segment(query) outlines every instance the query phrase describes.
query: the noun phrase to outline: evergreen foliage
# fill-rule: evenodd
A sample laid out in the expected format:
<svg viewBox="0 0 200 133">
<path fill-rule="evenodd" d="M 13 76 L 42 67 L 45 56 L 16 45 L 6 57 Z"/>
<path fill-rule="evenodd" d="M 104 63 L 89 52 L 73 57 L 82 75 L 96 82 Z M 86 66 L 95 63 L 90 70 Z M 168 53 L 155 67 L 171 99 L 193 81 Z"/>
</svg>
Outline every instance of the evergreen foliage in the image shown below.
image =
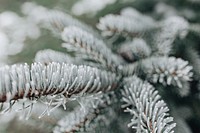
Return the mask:
<svg viewBox="0 0 200 133">
<path fill-rule="evenodd" d="M 14 120 L 13 116 L 21 116 L 23 122 L 25 118 L 28 123 L 38 120 L 50 126 L 50 132 L 48 127 L 42 126 L 47 132 L 62 133 L 80 132 L 109 133 L 127 132 L 146 133 L 184 133 L 200 132 L 199 124 L 200 122 L 199 106 L 200 100 L 199 90 L 200 78 L 200 59 L 199 55 L 200 29 L 200 2 L 197 0 L 168 0 L 133 0 L 79 0 L 72 2 L 71 10 L 67 13 L 59 8 L 55 9 L 51 9 L 33 2 L 26 2 L 22 4 L 20 16 L 10 11 L 5 11 L 0 14 L 0 49 L 0 83 L 0 109 L 1 113 L 0 120 L 3 121 L 2 125 L 9 125 Z M 55 121 L 48 121 L 52 116 L 55 111 L 57 116 Z M 8 113 L 10 120 L 6 121 L 4 115 Z M 30 58 L 28 63 L 25 60 L 26 56 Z M 48 44 L 38 46 L 43 43 Z M 186 114 L 180 113 L 182 110 Z M 37 124 L 33 124 L 35 129 Z"/>
</svg>

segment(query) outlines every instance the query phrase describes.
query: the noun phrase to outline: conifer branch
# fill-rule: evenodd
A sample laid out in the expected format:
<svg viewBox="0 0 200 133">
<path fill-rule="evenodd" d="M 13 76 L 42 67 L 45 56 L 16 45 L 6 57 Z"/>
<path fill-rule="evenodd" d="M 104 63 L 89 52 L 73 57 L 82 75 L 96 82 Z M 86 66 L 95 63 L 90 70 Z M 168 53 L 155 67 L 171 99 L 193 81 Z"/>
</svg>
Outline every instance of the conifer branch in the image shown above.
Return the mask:
<svg viewBox="0 0 200 133">
<path fill-rule="evenodd" d="M 122 100 L 124 103 L 121 108 L 125 108 L 125 112 L 129 112 L 133 116 L 130 123 L 129 122 L 128 126 L 131 127 L 136 130 L 137 133 L 145 132 L 158 133 L 174 133 L 173 129 L 176 125 L 177 124 L 173 123 L 173 118 L 169 116 L 168 110 L 169 112 L 169 110 L 165 103 L 161 98 L 156 90 L 148 82 L 144 82 L 140 79 L 135 76 L 131 77 L 124 80 L 124 89 L 122 92 L 123 97 Z"/>
<path fill-rule="evenodd" d="M 57 126 L 53 129 L 53 133 L 94 132 L 112 133 L 119 132 L 154 133 L 193 132 L 197 127 L 191 120 L 198 118 L 198 107 L 196 96 L 198 97 L 200 73 L 200 62 L 198 41 L 200 33 L 198 0 L 184 0 L 184 4 L 178 4 L 175 0 L 161 2 L 148 0 L 135 1 L 131 0 L 78 0 L 80 1 L 70 3 L 62 1 L 62 3 L 56 2 L 57 6 L 65 3 L 70 5 L 67 8 L 74 4 L 69 13 L 55 9 L 51 9 L 38 5 L 33 2 L 25 2 L 21 7 L 22 14 L 18 15 L 12 11 L 7 11 L 0 13 L 0 115 L 14 110 L 21 113 L 15 113 L 22 118 L 34 118 L 40 114 L 39 118 L 46 119 L 53 119 L 48 115 L 56 109 L 57 110 L 56 117 L 51 124 L 45 120 L 45 125 Z M 35 63 L 30 65 L 24 64 L 17 64 L 9 66 L 2 66 L 1 64 L 9 64 L 27 61 L 32 61 L 32 55 L 39 49 L 43 49 L 49 41 L 53 44 L 63 41 L 62 46 L 67 49 L 67 53 L 64 53 L 48 49 L 40 51 L 35 55 Z M 91 27 L 72 16 L 69 14 L 82 15 L 78 17 L 93 26 L 99 20 L 97 27 L 102 34 L 101 35 Z M 36 40 L 37 46 L 28 45 L 21 54 L 17 55 L 22 49 L 24 43 L 32 43 L 33 39 Z M 157 88 L 160 90 L 163 97 L 170 106 L 172 115 L 169 114 L 169 109 L 158 93 Z M 49 30 L 55 34 L 57 38 L 47 37 Z M 0 127 L 0 132 L 7 118 L 0 117 L 0 121 L 3 121 Z M 189 108 L 189 113 L 182 108 L 176 108 L 176 106 Z M 60 45 L 48 46 L 59 50 Z M 11 122 L 9 124 L 9 129 L 14 129 Z M 126 124 L 134 129 L 134 131 L 127 128 Z M 67 103 L 75 99 L 72 105 Z M 65 112 L 71 108 L 75 108 L 70 112 Z M 43 2 L 50 6 L 53 3 Z M 192 1 L 196 3 L 193 9 Z M 106 10 L 101 10 L 110 4 Z M 32 124 L 37 129 L 38 124 Z M 20 58 L 23 54 L 27 57 Z M 124 122 L 131 120 L 129 124 Z M 27 125 L 32 121 L 26 121 Z M 23 126 L 27 130 L 29 126 Z M 172 88 L 178 90 L 167 90 Z M 64 110 L 58 107 L 63 106 Z M 122 113 L 123 110 L 129 113 Z M 99 19 L 99 15 L 104 17 Z M 186 124 L 186 119 L 190 119 Z M 151 82 L 156 88 L 152 87 Z M 178 92 L 180 96 L 175 95 Z M 35 106 L 36 103 L 41 106 Z M 47 114 L 48 116 L 42 117 Z"/>
<path fill-rule="evenodd" d="M 71 97 L 80 97 L 84 95 L 94 94 L 100 92 L 106 92 L 115 89 L 117 86 L 117 78 L 115 74 L 90 67 L 86 66 L 79 66 L 67 64 L 63 63 L 64 64 L 54 63 L 49 63 L 48 65 L 44 65 L 40 63 L 33 63 L 30 68 L 27 64 L 20 65 L 7 66 L 0 68 L 0 102 L 10 102 L 11 100 L 26 99 L 26 98 L 31 100 L 39 98 L 45 96 L 52 95 L 62 96 L 67 99 Z"/>
<path fill-rule="evenodd" d="M 129 36 L 133 37 L 138 36 L 139 36 L 145 32 L 153 29 L 156 28 L 155 24 L 153 23 L 149 23 L 139 19 L 139 21 L 137 18 L 131 17 L 124 15 L 117 15 L 109 14 L 100 19 L 98 24 L 97 27 L 98 29 L 102 31 L 102 35 L 105 36 L 111 36 L 116 35 L 118 34 L 126 37 Z"/>
<path fill-rule="evenodd" d="M 122 59 L 116 55 L 112 53 L 110 49 L 108 49 L 103 41 L 96 38 L 91 34 L 79 28 L 75 27 L 67 27 L 69 28 L 65 28 L 64 32 L 62 34 L 62 38 L 66 43 L 63 44 L 63 47 L 67 48 L 68 50 L 77 51 L 78 54 L 82 54 L 78 57 L 83 58 L 90 59 L 94 61 L 98 62 L 105 66 L 107 68 L 112 69 L 110 70 L 115 70 L 118 64 L 122 63 Z"/>
<path fill-rule="evenodd" d="M 179 58 L 171 57 L 153 57 L 149 59 L 147 59 L 142 61 L 141 68 L 144 74 L 145 73 L 146 75 L 148 80 L 154 83 L 156 83 L 158 82 L 164 85 L 176 85 L 181 88 L 182 86 L 181 80 L 182 81 L 190 81 L 193 74 L 191 71 L 193 67 L 188 65 L 188 61 L 185 61 Z"/>
<path fill-rule="evenodd" d="M 171 57 L 152 57 L 139 61 L 141 62 L 137 62 L 123 66 L 121 69 L 123 71 L 121 71 L 124 76 L 129 76 L 140 73 L 139 75 L 142 74 L 151 82 L 156 83 L 158 82 L 164 85 L 177 85 L 178 87 L 182 87 L 181 83 L 185 81 L 191 81 L 192 79 L 193 73 L 192 71 L 193 67 L 191 66 L 189 66 L 188 61 L 185 61 L 179 58 Z M 159 59 L 159 63 L 158 61 Z"/>
</svg>

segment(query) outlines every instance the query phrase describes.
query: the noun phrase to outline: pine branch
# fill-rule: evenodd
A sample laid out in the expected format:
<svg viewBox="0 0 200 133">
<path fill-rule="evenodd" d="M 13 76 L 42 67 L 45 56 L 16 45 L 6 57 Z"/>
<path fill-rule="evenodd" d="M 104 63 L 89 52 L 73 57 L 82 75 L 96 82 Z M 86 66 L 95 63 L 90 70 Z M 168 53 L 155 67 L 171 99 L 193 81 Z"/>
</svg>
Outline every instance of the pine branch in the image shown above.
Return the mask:
<svg viewBox="0 0 200 133">
<path fill-rule="evenodd" d="M 147 21 L 145 19 L 141 19 L 135 18 L 131 16 L 131 17 L 128 15 L 117 15 L 109 14 L 100 19 L 98 24 L 97 27 L 98 29 L 102 31 L 102 35 L 105 36 L 121 35 L 126 37 L 129 36 L 133 37 L 138 36 L 139 36 L 145 32 L 153 29 L 156 28 L 156 25 L 150 21 L 145 22 Z"/>
<path fill-rule="evenodd" d="M 0 115 L 15 110 L 19 112 L 19 115 L 26 119 L 32 116 L 38 116 L 43 118 L 46 127 L 41 127 L 47 130 L 50 121 L 52 125 L 57 125 L 54 129 L 54 133 L 69 132 L 101 132 L 105 133 L 118 132 L 157 133 L 190 132 L 198 130 L 197 124 L 193 125 L 193 119 L 198 122 L 198 105 L 194 96 L 199 96 L 197 94 L 200 75 L 199 68 L 200 58 L 198 54 L 199 46 L 197 45 L 200 33 L 199 16 L 199 0 L 183 0 L 184 2 L 180 4 L 172 0 L 168 1 L 148 0 L 135 1 L 131 0 L 80 0 L 77 2 L 53 2 L 58 6 L 65 3 L 70 5 L 76 3 L 71 9 L 72 13 L 79 15 L 85 15 L 78 17 L 92 25 L 98 21 L 99 17 L 105 15 L 99 21 L 97 27 L 101 32 L 107 41 L 88 25 L 81 22 L 77 19 L 62 11 L 47 8 L 36 4 L 32 2 L 26 2 L 22 7 L 22 13 L 19 17 L 15 12 L 5 12 L 0 14 L 0 45 L 4 50 L 0 55 L 7 54 L 5 55 L 14 54 L 5 50 L 8 48 L 13 52 L 19 51 L 22 47 L 13 44 L 30 43 L 30 40 L 24 41 L 26 37 L 40 41 L 49 41 L 47 36 L 38 38 L 41 30 L 41 35 L 49 33 L 41 28 L 45 28 L 56 34 L 59 40 L 63 39 L 63 47 L 72 54 L 71 58 L 70 55 L 49 49 L 38 52 L 35 57 L 36 62 L 30 65 L 24 64 L 18 64 L 10 66 L 0 66 Z M 172 116 L 169 113 L 169 109 L 158 93 L 159 93 L 150 83 L 162 88 L 171 88 L 178 89 L 169 92 L 165 89 L 162 94 L 170 104 Z M 66 103 L 72 100 L 76 100 L 81 105 L 66 114 Z M 182 108 L 176 108 L 172 106 L 182 106 L 189 103 L 179 102 L 175 100 L 189 100 L 192 106 L 188 106 L 189 111 Z M 18 56 L 28 55 L 32 50 L 33 54 L 38 48 L 31 46 Z M 55 114 L 59 117 L 42 117 L 47 114 L 49 114 L 56 109 L 59 111 Z M 182 96 L 189 96 L 184 98 L 179 97 L 175 97 L 174 92 L 178 92 Z M 132 118 L 128 126 L 133 128 L 134 132 L 123 123 L 128 122 Z M 19 59 L 16 55 L 13 61 L 18 63 Z M 106 10 L 102 10 L 107 4 L 111 4 Z M 180 45 L 184 42 L 189 42 L 190 45 Z M 122 100 L 123 104 L 121 109 L 119 100 Z M 9 130 L 13 128 L 11 123 L 9 123 Z M 41 2 L 44 4 L 51 5 L 51 3 Z M 96 15 L 91 18 L 86 15 Z M 59 108 L 60 106 L 64 106 L 64 110 Z M 39 123 L 34 125 L 37 129 Z M 57 119 L 62 119 L 56 124 Z M 169 57 L 172 53 L 175 57 Z M 0 56 L 0 60 L 6 60 Z M 177 58 L 181 56 L 184 60 Z M 91 8 L 84 8 L 93 5 Z M 36 103 L 42 106 L 35 106 Z M 123 110 L 129 113 L 122 113 Z M 117 95 L 119 90 L 121 95 Z M 191 46 L 197 49 L 189 48 Z M 27 129 L 28 124 L 24 126 Z M 32 115 L 35 110 L 36 114 Z M 24 29 L 32 29 L 27 31 Z M 64 113 L 60 113 L 61 109 Z M 49 120 L 53 118 L 53 122 Z"/>
<path fill-rule="evenodd" d="M 145 77 L 147 80 L 153 83 L 160 83 L 165 86 L 168 85 L 172 85 L 180 87 L 177 90 L 181 97 L 186 96 L 190 93 L 190 85 L 188 81 L 189 81 L 193 80 L 191 79 L 193 75 L 192 69 L 193 67 L 188 65 L 188 62 L 183 60 L 179 58 L 169 57 L 152 57 L 150 58 L 144 59 L 138 62 L 133 63 L 131 64 L 125 65 L 121 68 L 118 69 L 118 70 L 124 77 L 131 76 L 135 74 L 139 76 Z"/>
<path fill-rule="evenodd" d="M 39 97 L 54 96 L 61 97 L 63 98 L 62 102 L 74 97 L 80 97 L 84 95 L 94 94 L 100 92 L 106 92 L 115 89 L 117 86 L 117 79 L 115 74 L 94 68 L 86 66 L 79 66 L 67 64 L 63 63 L 64 64 L 54 63 L 49 63 L 48 65 L 44 65 L 40 63 L 33 63 L 30 68 L 27 64 L 19 65 L 7 66 L 0 68 L 0 102 L 10 102 L 13 100 L 24 99 L 28 99 L 33 100 L 41 98 Z"/>
<path fill-rule="evenodd" d="M 75 27 L 67 27 L 69 28 L 65 28 L 64 32 L 62 34 L 62 38 L 66 43 L 63 44 L 63 47 L 67 48 L 68 50 L 77 51 L 77 54 L 81 54 L 77 57 L 82 58 L 84 58 L 99 62 L 107 68 L 112 69 L 110 70 L 115 70 L 118 64 L 122 63 L 122 59 L 116 55 L 112 53 L 110 49 L 106 47 L 105 43 L 102 41 L 96 38 L 91 34 L 79 28 Z"/>
<path fill-rule="evenodd" d="M 173 118 L 169 116 L 168 112 L 169 110 L 165 103 L 161 98 L 158 93 L 153 86 L 151 86 L 148 82 L 144 82 L 135 76 L 131 77 L 124 80 L 125 86 L 124 84 L 124 89 L 122 92 L 123 97 L 122 100 L 125 104 L 121 107 L 125 108 L 125 112 L 128 112 L 134 116 L 128 126 L 131 127 L 137 131 L 137 133 L 145 132 L 158 133 L 174 133 L 173 129 L 176 125 L 177 124 L 173 123 Z"/>
<path fill-rule="evenodd" d="M 192 71 L 191 73 L 192 68 L 193 67 L 188 65 L 188 61 L 185 61 L 179 58 L 169 57 L 153 57 L 149 59 L 147 59 L 142 61 L 142 68 L 141 68 L 143 72 L 147 77 L 147 79 L 154 83 L 156 83 L 158 82 L 164 85 L 176 85 L 181 88 L 182 86 L 181 80 L 182 81 L 191 81 L 191 78 L 193 75 Z"/>
</svg>

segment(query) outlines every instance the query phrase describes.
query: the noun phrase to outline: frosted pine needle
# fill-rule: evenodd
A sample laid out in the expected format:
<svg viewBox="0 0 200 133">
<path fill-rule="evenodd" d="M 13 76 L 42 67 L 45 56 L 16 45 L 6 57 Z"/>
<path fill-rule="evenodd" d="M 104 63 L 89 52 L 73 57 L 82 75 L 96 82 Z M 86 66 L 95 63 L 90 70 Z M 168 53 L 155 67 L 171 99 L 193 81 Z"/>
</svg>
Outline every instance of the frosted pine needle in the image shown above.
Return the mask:
<svg viewBox="0 0 200 133">
<path fill-rule="evenodd" d="M 62 34 L 62 38 L 66 43 L 63 44 L 63 47 L 67 48 L 68 50 L 77 51 L 78 54 L 82 54 L 78 57 L 83 58 L 90 59 L 94 61 L 96 61 L 100 63 L 106 67 L 113 69 L 122 62 L 121 58 L 111 52 L 111 50 L 107 48 L 105 43 L 103 41 L 96 38 L 91 34 L 79 28 L 73 26 L 71 27 L 67 27 Z"/>
<path fill-rule="evenodd" d="M 152 29 L 155 28 L 155 25 L 144 21 L 138 20 L 138 19 L 127 16 L 117 15 L 109 14 L 100 19 L 98 24 L 97 27 L 99 29 L 102 31 L 102 35 L 105 36 L 121 35 L 126 37 L 128 36 L 132 36 L 132 37 L 141 35 L 142 34 L 147 31 Z"/>
<path fill-rule="evenodd" d="M 109 91 L 115 88 L 117 84 L 117 82 L 115 74 L 106 71 L 98 70 L 98 69 L 86 66 L 79 66 L 67 64 L 51 63 L 47 65 L 44 65 L 40 63 L 33 63 L 30 68 L 27 64 L 20 65 L 7 66 L 0 68 L 0 102 L 9 102 L 12 100 L 24 99 L 28 99 L 32 100 L 37 99 L 41 97 L 52 96 L 56 95 L 56 97 L 62 97 L 68 98 L 73 97 L 77 95 L 81 96 L 83 95 L 96 94 L 94 93 Z"/>
<path fill-rule="evenodd" d="M 177 85 L 178 87 L 182 87 L 182 85 L 181 81 L 190 81 L 193 74 L 191 71 L 193 67 L 188 65 L 188 61 L 185 61 L 179 58 L 171 57 L 152 57 L 152 58 L 142 61 L 143 72 L 147 74 L 147 78 L 152 82 L 156 83 L 157 82 L 161 83 L 165 85 Z"/>
<path fill-rule="evenodd" d="M 160 97 L 157 91 L 148 83 L 143 81 L 135 76 L 128 78 L 125 79 L 124 91 L 123 89 L 122 93 L 123 97 L 122 100 L 125 104 L 121 106 L 125 109 L 125 112 L 129 112 L 132 116 L 132 119 L 128 126 L 131 127 L 136 130 L 137 133 L 145 132 L 158 133 L 174 133 L 173 129 L 176 125 L 173 121 L 173 117 L 170 117 L 168 112 L 169 110 L 165 103 Z"/>
</svg>

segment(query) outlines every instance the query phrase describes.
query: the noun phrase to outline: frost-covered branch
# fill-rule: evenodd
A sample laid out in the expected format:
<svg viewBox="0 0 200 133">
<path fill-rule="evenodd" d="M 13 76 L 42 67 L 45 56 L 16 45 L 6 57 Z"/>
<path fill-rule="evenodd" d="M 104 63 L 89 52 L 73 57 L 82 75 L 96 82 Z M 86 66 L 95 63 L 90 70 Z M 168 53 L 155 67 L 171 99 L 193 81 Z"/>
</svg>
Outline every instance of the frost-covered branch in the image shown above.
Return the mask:
<svg viewBox="0 0 200 133">
<path fill-rule="evenodd" d="M 162 85 L 176 85 L 181 88 L 182 86 L 182 81 L 190 81 L 193 74 L 191 71 L 193 67 L 188 65 L 188 61 L 185 61 L 179 58 L 171 57 L 151 57 L 153 58 L 146 59 L 142 61 L 142 70 L 146 75 L 148 80 L 149 80 L 154 83 L 158 83 L 157 82 L 164 84 Z"/>
<path fill-rule="evenodd" d="M 90 94 L 94 94 L 100 92 L 104 92 L 112 90 L 117 87 L 117 79 L 115 74 L 113 73 L 86 66 L 79 66 L 67 64 L 63 63 L 64 64 L 56 63 L 52 63 L 45 65 L 38 63 L 33 63 L 30 68 L 27 64 L 21 65 L 17 65 L 7 66 L 0 68 L 0 102 L 9 102 L 12 100 L 25 99 L 27 98 L 31 100 L 33 99 L 37 99 L 44 96 L 51 95 L 58 95 L 62 96 L 66 99 L 72 97 L 80 97 L 84 95 Z"/>
<path fill-rule="evenodd" d="M 132 15 L 123 15 L 127 13 L 125 13 L 121 15 L 115 15 L 111 14 L 107 15 L 100 19 L 98 24 L 97 27 L 99 29 L 102 31 L 102 35 L 105 36 L 112 36 L 116 34 L 118 34 L 122 35 L 126 37 L 127 36 L 132 36 L 132 37 L 141 35 L 142 34 L 145 32 L 153 29 L 156 28 L 155 22 L 145 18 L 144 20 L 142 16 L 142 15 L 139 14 L 135 15 L 135 14 L 131 16 Z M 140 19 L 141 16 L 142 19 Z M 139 15 L 140 17 L 138 17 Z"/>
<path fill-rule="evenodd" d="M 128 78 L 125 79 L 124 91 L 123 89 L 122 93 L 123 97 L 122 100 L 124 103 L 121 107 L 125 108 L 125 112 L 128 112 L 133 115 L 131 122 L 127 126 L 131 127 L 137 131 L 137 133 L 145 132 L 158 133 L 174 133 L 173 129 L 176 125 L 173 121 L 173 117 L 170 117 L 168 112 L 169 110 L 166 104 L 161 98 L 158 93 L 159 92 L 154 89 L 154 87 L 147 82 L 144 82 L 140 79 L 135 76 Z"/>
<path fill-rule="evenodd" d="M 91 34 L 79 28 L 75 27 L 67 27 L 62 34 L 62 38 L 65 42 L 63 45 L 63 47 L 67 48 L 69 50 L 78 52 L 76 53 L 78 54 L 82 54 L 78 57 L 85 59 L 84 58 L 92 60 L 100 63 L 106 67 L 112 70 L 115 70 L 116 66 L 122 63 L 122 59 L 116 55 L 112 53 L 112 52 L 106 45 L 103 41 L 96 38 Z"/>
</svg>

